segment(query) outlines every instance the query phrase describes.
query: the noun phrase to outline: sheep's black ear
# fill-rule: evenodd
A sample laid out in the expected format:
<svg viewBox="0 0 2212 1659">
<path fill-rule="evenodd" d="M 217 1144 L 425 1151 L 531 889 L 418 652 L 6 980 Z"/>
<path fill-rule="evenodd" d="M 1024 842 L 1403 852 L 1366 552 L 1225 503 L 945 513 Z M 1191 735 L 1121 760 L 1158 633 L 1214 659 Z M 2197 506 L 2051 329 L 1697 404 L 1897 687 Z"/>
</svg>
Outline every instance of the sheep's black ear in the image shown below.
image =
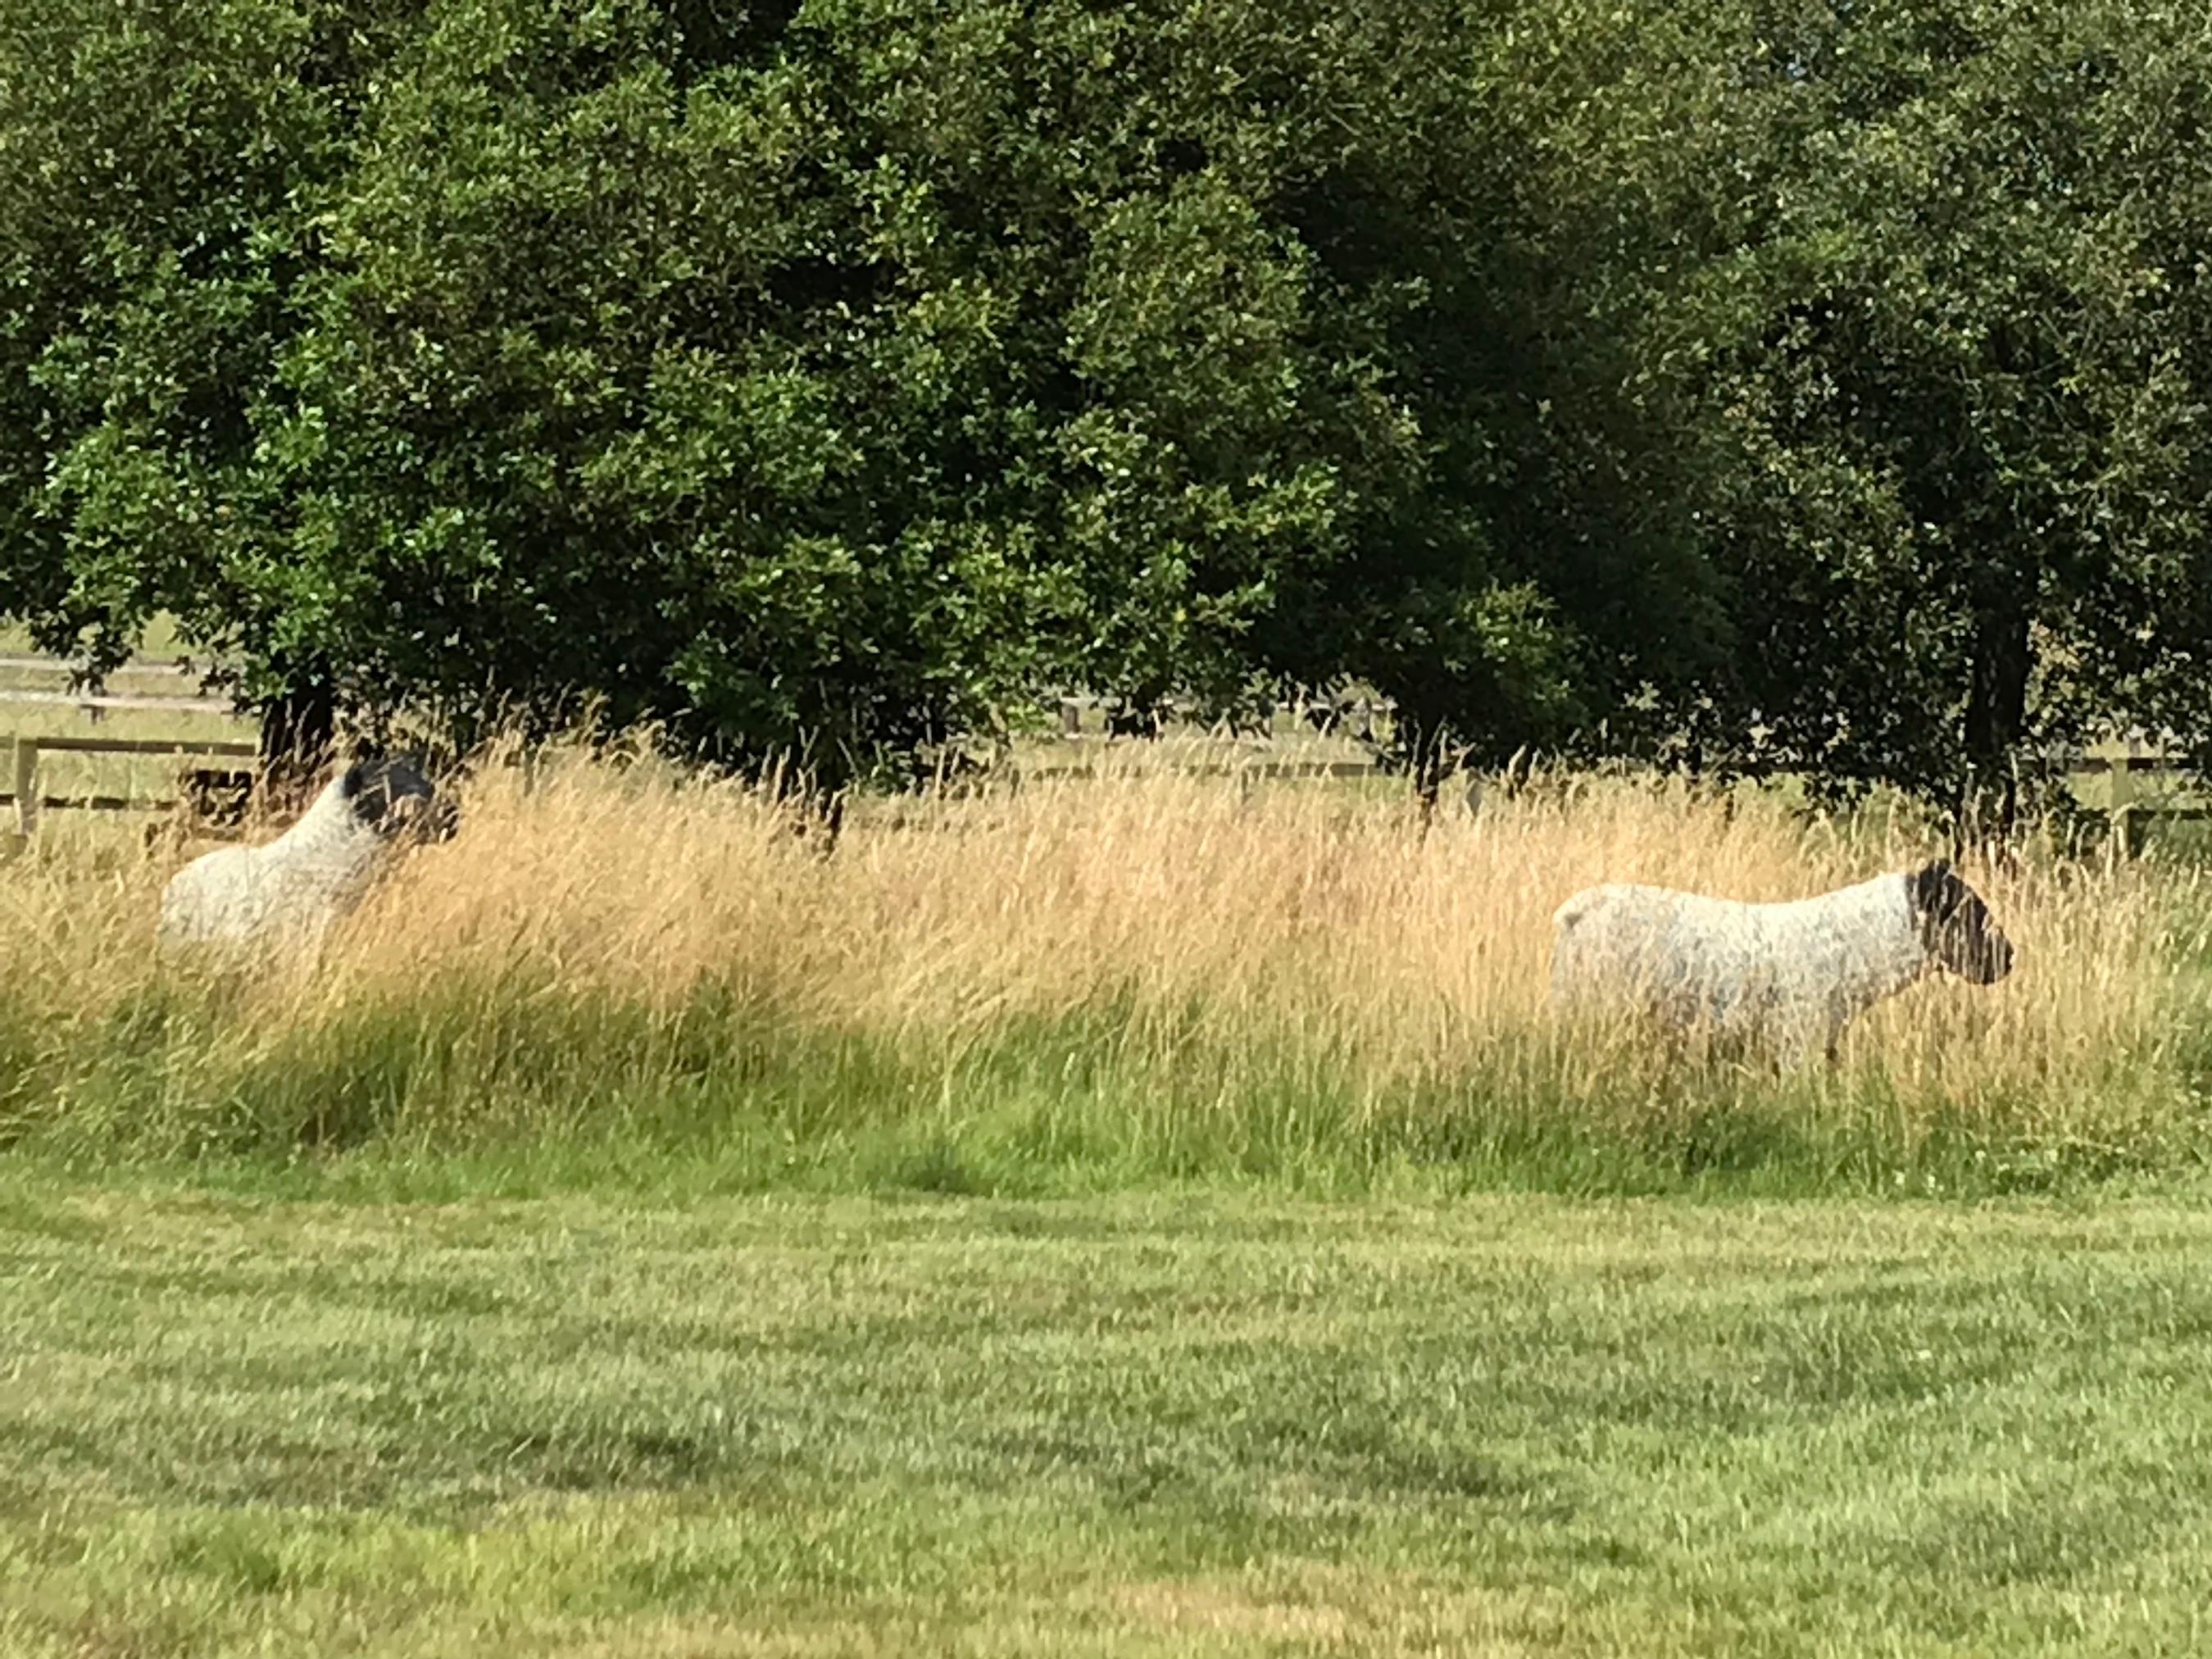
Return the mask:
<svg viewBox="0 0 2212 1659">
<path fill-rule="evenodd" d="M 1948 860 L 1939 859 L 1922 867 L 1911 878 L 1914 908 L 1923 916 L 1941 916 L 1946 915 L 1958 904 L 1964 885 Z"/>
</svg>

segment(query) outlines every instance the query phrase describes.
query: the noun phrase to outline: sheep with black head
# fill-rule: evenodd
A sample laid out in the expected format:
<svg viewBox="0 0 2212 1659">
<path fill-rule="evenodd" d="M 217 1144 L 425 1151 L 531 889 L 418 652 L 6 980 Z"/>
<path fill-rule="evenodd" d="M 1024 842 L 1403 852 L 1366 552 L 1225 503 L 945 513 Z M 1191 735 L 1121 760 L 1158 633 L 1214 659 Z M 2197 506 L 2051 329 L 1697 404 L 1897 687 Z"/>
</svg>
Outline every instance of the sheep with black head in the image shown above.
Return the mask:
<svg viewBox="0 0 2212 1659">
<path fill-rule="evenodd" d="M 1578 891 L 1555 912 L 1551 991 L 1555 1008 L 1565 1013 L 1629 1012 L 1650 1018 L 1672 1035 L 1701 1034 L 1730 1047 L 1761 1050 L 1784 1066 L 1797 1064 L 1817 1047 L 1833 1060 L 1848 1025 L 1873 1006 L 1939 969 L 1978 985 L 1994 984 L 2011 972 L 2014 948 L 1994 921 L 1982 896 L 1947 862 L 1941 860 L 1808 898 L 1781 902 L 1744 902 L 1648 886 L 1610 884 Z"/>
<path fill-rule="evenodd" d="M 300 819 L 281 836 L 262 846 L 220 848 L 192 861 L 169 882 L 161 907 L 161 932 L 164 943 L 270 946 L 316 945 L 331 926 L 357 907 L 406 846 L 451 838 L 459 827 L 459 811 L 414 759 L 366 755 L 344 766 L 319 793 Z"/>
</svg>

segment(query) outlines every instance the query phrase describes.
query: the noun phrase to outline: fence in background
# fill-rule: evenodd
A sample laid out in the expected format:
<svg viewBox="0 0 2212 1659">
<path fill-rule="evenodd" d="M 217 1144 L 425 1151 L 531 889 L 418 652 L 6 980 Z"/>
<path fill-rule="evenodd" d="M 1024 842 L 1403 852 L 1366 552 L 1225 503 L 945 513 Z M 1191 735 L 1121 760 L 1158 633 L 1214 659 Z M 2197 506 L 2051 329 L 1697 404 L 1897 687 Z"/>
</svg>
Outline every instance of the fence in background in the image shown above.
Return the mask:
<svg viewBox="0 0 2212 1659">
<path fill-rule="evenodd" d="M 2106 811 L 2116 843 L 2132 854 L 2141 851 L 2149 825 L 2212 821 L 2212 805 L 2171 799 L 2142 799 L 2137 786 L 2144 781 L 2191 779 L 2186 765 L 2137 739 L 2114 739 L 2094 746 L 2071 762 L 2069 769 L 2074 776 L 2109 775 L 2112 789 Z M 1386 726 L 1393 708 L 1387 698 L 1361 698 L 1331 701 L 1303 701 L 1262 708 L 1259 715 L 1270 730 L 1278 713 L 1316 732 L 1371 744 Z M 1249 761 L 1240 764 L 1186 766 L 1176 769 L 1198 775 L 1234 775 L 1243 778 L 1342 778 L 1380 775 L 1384 770 L 1372 760 Z M 1115 720 L 1123 707 L 1114 699 L 1065 695 L 1056 699 L 1061 739 L 1094 744 L 1115 738 Z M 1058 776 L 1086 775 L 1097 769 L 1089 764 L 1050 764 L 1024 769 L 1030 775 Z M 1223 739 L 1261 744 L 1267 738 L 1224 731 Z M 1470 783 L 1470 802 L 1480 798 L 1480 782 Z"/>
<path fill-rule="evenodd" d="M 216 759 L 254 763 L 258 745 L 246 739 L 130 739 L 45 734 L 13 738 L 12 788 L 0 798 L 0 806 L 12 807 L 16 836 L 29 836 L 42 810 L 166 812 L 180 805 L 180 797 L 106 794 L 46 795 L 40 788 L 40 761 L 44 754 L 65 754 Z M 2139 798 L 2140 781 L 2186 775 L 2183 764 L 2136 740 L 2100 744 L 2073 763 L 2076 775 L 2108 775 L 2112 781 L 2107 812 L 2123 847 L 2138 851 L 2147 824 L 2212 821 L 2212 805 Z M 228 700 L 199 692 L 189 665 L 132 663 L 118 671 L 118 676 L 184 678 L 196 687 L 189 695 L 0 687 L 0 703 L 71 708 L 97 722 L 107 711 L 129 710 L 227 717 L 234 713 Z M 1261 708 L 1261 729 L 1218 732 L 1220 741 L 1262 750 L 1273 746 L 1274 720 L 1280 714 L 1317 734 L 1372 744 L 1393 712 L 1388 699 L 1364 698 L 1297 701 Z M 1179 769 L 1194 775 L 1265 779 L 1351 779 L 1381 775 L 1383 769 L 1372 758 L 1276 759 L 1197 763 Z M 1082 744 L 1110 740 L 1123 705 L 1102 696 L 1064 696 L 1055 699 L 1061 740 Z M 68 678 L 70 665 L 48 657 L 0 654 L 0 672 Z M 1026 767 L 1031 776 L 1084 775 L 1097 769 L 1089 763 Z"/>
<path fill-rule="evenodd" d="M 2142 850 L 2146 826 L 2151 823 L 2203 822 L 2212 818 L 2212 806 L 2201 802 L 2142 801 L 2136 797 L 2138 780 L 2188 776 L 2188 769 L 2180 763 L 2134 740 L 2121 740 L 2094 748 L 2074 762 L 2075 775 L 2106 775 L 2111 778 L 2111 792 L 2106 812 L 2117 844 L 2131 855 Z"/>
<path fill-rule="evenodd" d="M 163 813 L 172 811 L 191 798 L 191 775 L 180 772 L 173 793 L 48 793 L 43 786 L 41 761 L 46 756 L 64 755 L 229 762 L 228 774 L 251 774 L 258 746 L 247 738 L 133 738 L 42 732 L 3 739 L 12 750 L 8 790 L 0 795 L 0 807 L 9 809 L 18 845 L 33 834 L 42 812 L 59 810 Z M 58 687 L 0 685 L 0 705 L 70 710 L 97 726 L 110 713 L 123 711 L 227 719 L 235 714 L 229 699 L 202 691 L 195 669 L 187 662 L 131 661 L 121 666 L 98 691 L 76 685 L 72 665 L 46 656 L 0 653 L 0 674 L 61 682 Z M 177 692 L 137 689 L 165 681 L 183 683 L 189 690 Z"/>
<path fill-rule="evenodd" d="M 1334 736 L 1368 744 L 1374 742 L 1392 707 L 1386 699 L 1363 698 L 1337 701 L 1303 701 L 1263 705 L 1257 712 L 1258 729 L 1223 727 L 1208 734 L 1225 745 L 1238 744 L 1262 751 L 1273 744 L 1273 722 L 1279 714 L 1320 736 Z M 1384 776 L 1386 770 L 1371 756 L 1361 758 L 1248 760 L 1182 765 L 1174 769 L 1185 775 L 1237 778 L 1248 782 L 1266 779 L 1346 779 Z M 1096 696 L 1062 696 L 1055 699 L 1060 740 L 1078 744 L 1100 743 L 1137 734 L 1114 729 L 1123 706 L 1116 700 Z M 1080 762 L 1023 766 L 1023 775 L 1031 777 L 1086 776 L 1098 770 L 1093 764 Z M 1170 704 L 1170 715 L 1185 716 L 1188 710 Z M 1095 717 L 1097 729 L 1086 729 L 1085 715 Z"/>
<path fill-rule="evenodd" d="M 1394 707 L 1387 698 L 1364 697 L 1338 700 L 1297 700 L 1280 704 L 1263 703 L 1256 712 L 1258 720 L 1269 728 L 1279 712 L 1324 734 L 1343 736 L 1360 742 L 1372 742 L 1376 737 L 1379 720 L 1387 721 Z M 1073 740 L 1116 735 L 1113 722 L 1127 706 L 1115 698 L 1063 695 L 1056 699 L 1061 737 Z M 1084 717 L 1091 712 L 1102 715 L 1102 730 L 1095 732 L 1085 730 Z M 1170 703 L 1170 714 L 1187 718 L 1190 712 L 1187 705 Z M 1231 728 L 1225 735 L 1244 735 Z"/>
<path fill-rule="evenodd" d="M 41 757 L 56 753 L 118 756 L 222 758 L 252 762 L 258 752 L 256 743 L 243 740 L 131 739 L 64 736 L 22 736 L 12 739 L 11 788 L 0 803 L 13 809 L 15 833 L 22 841 L 35 832 L 39 814 L 45 810 L 83 810 L 153 812 L 173 810 L 180 798 L 106 795 L 56 796 L 42 793 L 40 778 Z"/>
<path fill-rule="evenodd" d="M 126 710 L 228 719 L 234 712 L 229 699 L 203 691 L 196 672 L 189 662 L 156 663 L 134 659 L 121 665 L 100 690 L 89 690 L 75 684 L 75 668 L 63 660 L 34 655 L 0 653 L 0 673 L 63 681 L 60 690 L 23 686 L 0 686 L 0 703 L 70 708 L 96 725 L 109 713 Z M 191 689 L 181 693 L 112 687 L 114 681 L 158 682 L 182 682 Z"/>
</svg>

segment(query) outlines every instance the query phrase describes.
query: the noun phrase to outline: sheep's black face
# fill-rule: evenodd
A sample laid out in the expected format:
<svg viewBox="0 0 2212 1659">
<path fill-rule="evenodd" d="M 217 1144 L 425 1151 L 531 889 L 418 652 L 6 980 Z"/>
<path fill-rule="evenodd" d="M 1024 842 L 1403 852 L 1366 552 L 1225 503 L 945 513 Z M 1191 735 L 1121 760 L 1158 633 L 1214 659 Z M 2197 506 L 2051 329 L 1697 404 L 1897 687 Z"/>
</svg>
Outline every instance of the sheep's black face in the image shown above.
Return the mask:
<svg viewBox="0 0 2212 1659">
<path fill-rule="evenodd" d="M 1913 904 L 1925 947 L 1931 959 L 1971 982 L 1985 985 L 1999 981 L 2012 970 L 2014 947 L 1995 923 L 1982 897 L 1945 861 L 1938 860 L 1921 869 L 1910 878 Z"/>
<path fill-rule="evenodd" d="M 344 773 L 343 787 L 358 821 L 388 839 L 440 842 L 450 839 L 459 829 L 459 811 L 450 797 L 441 794 L 416 763 L 404 757 L 379 757 L 356 761 Z"/>
</svg>

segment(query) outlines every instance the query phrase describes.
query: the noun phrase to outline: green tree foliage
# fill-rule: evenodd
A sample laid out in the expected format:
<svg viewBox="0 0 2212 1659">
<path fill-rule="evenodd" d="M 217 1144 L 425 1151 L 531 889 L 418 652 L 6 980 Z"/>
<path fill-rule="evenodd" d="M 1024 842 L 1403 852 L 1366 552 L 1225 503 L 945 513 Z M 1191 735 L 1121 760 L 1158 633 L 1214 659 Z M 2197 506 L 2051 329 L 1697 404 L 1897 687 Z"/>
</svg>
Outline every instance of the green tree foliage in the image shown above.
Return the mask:
<svg viewBox="0 0 2212 1659">
<path fill-rule="evenodd" d="M 100 668 L 158 609 L 244 662 L 244 688 L 282 734 L 409 708 L 466 731 L 505 714 L 659 720 L 697 750 L 740 764 L 799 753 L 830 783 L 994 733 L 1050 684 L 1231 708 L 1280 684 L 1370 683 L 1399 702 L 1399 750 L 1427 789 L 1453 753 L 1645 751 L 1672 733 L 1703 763 L 2009 806 L 2018 767 L 2111 720 L 2212 747 L 2201 390 L 2208 381 L 2203 119 L 2212 42 L 2174 0 L 2054 8 L 2022 0 L 1727 0 L 1723 4 L 1271 0 L 769 0 L 745 8 L 630 1 L 21 0 L 0 15 L 0 606 Z"/>
<path fill-rule="evenodd" d="M 2204 416 L 2212 376 L 2202 228 L 2212 201 L 2212 160 L 2202 141 L 2212 94 L 2212 40 L 2182 7 L 1941 0 L 1907 7 L 1804 6 L 1741 23 L 1720 50 L 1758 113 L 1752 173 L 1768 203 L 1739 248 L 1707 268 L 1698 320 L 1716 343 L 1709 541 L 1747 640 L 1714 689 L 1736 764 L 1802 770 L 1843 787 L 1879 779 L 2008 822 L 2039 764 L 2109 723 L 2164 732 L 2201 755 L 2212 738 L 2212 578 Z"/>
<path fill-rule="evenodd" d="M 413 7 L 234 0 L 185 7 L 23 0 L 0 11 L 0 609 L 29 620 L 43 645 L 80 657 L 94 673 L 120 660 L 153 612 L 173 607 L 199 640 L 250 649 L 248 690 L 264 701 L 327 702 L 330 692 L 315 618 L 254 612 L 245 604 L 252 571 L 277 557 L 249 487 L 286 350 L 300 331 L 300 284 L 324 252 L 322 207 L 345 162 L 351 113 Z"/>
<path fill-rule="evenodd" d="M 1496 750 L 1571 730 L 1648 659 L 1694 656 L 1693 629 L 1620 627 L 1673 592 L 1639 541 L 1633 432 L 1585 419 L 1620 372 L 1563 337 L 1562 249 L 1547 248 L 1467 30 L 1446 9 L 1216 0 L 923 6 L 836 0 L 756 9 L 471 0 L 374 14 L 300 0 L 177 9 L 37 0 L 9 27 L 0 131 L 14 177 L 0 221 L 9 370 L 5 604 L 100 665 L 159 607 L 199 640 L 241 651 L 254 697 L 440 711 L 464 725 L 510 708 L 550 717 L 588 694 L 617 721 L 652 718 L 732 758 L 800 750 L 831 776 L 981 731 L 1055 678 L 1152 701 L 1180 692 L 1225 706 L 1277 679 L 1366 678 L 1403 699 L 1427 751 L 1449 730 Z"/>
<path fill-rule="evenodd" d="M 1373 495 L 1354 548 L 1315 571 L 1273 620 L 1287 634 L 1267 653 L 1311 680 L 1343 669 L 1389 690 L 1398 703 L 1403 754 L 1427 787 L 1455 750 L 1493 764 L 1530 744 L 1607 753 L 1644 747 L 1664 724 L 1628 719 L 1632 702 L 1668 715 L 1726 659 L 1732 626 L 1698 539 L 1688 478 L 1700 459 L 1691 380 L 1677 371 L 1664 295 L 1703 199 L 1683 186 L 1698 176 L 1682 152 L 1704 124 L 1681 106 L 1688 80 L 1650 72 L 1672 40 L 1668 12 L 1645 17 L 1579 0 L 1538 0 L 1500 11 L 1420 7 L 1385 24 L 1391 71 L 1364 77 L 1392 91 L 1372 149 L 1343 155 L 1303 182 L 1292 213 L 1332 280 L 1326 289 L 1407 436 L 1402 487 Z"/>
</svg>

